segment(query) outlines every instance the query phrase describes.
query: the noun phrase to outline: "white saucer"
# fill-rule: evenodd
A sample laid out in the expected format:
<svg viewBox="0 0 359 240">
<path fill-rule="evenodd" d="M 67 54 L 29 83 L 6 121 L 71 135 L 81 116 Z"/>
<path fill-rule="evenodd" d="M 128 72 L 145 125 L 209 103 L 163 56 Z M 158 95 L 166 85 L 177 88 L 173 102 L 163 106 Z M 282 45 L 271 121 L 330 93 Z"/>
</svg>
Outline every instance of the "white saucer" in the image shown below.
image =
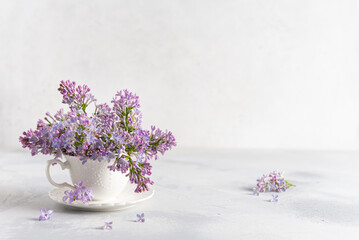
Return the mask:
<svg viewBox="0 0 359 240">
<path fill-rule="evenodd" d="M 108 201 L 89 201 L 88 204 L 84 204 L 80 201 L 75 201 L 70 204 L 62 200 L 65 191 L 71 188 L 65 187 L 52 189 L 49 193 L 49 197 L 56 202 L 69 207 L 87 211 L 109 211 L 120 210 L 124 209 L 129 208 L 139 203 L 147 200 L 151 198 L 154 194 L 153 188 L 148 191 L 140 193 L 135 193 L 136 184 L 132 184 L 128 183 L 128 184 L 120 195 L 116 199 Z"/>
</svg>

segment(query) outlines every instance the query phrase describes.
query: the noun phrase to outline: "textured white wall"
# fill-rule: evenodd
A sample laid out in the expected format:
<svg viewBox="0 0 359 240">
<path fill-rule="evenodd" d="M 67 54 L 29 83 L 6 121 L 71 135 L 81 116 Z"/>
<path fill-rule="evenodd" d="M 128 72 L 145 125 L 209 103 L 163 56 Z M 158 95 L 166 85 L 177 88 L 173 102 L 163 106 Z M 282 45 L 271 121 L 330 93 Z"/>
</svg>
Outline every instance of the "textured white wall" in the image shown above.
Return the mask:
<svg viewBox="0 0 359 240">
<path fill-rule="evenodd" d="M 0 148 L 19 149 L 18 137 L 22 131 L 35 126 L 36 122 L 46 111 L 55 112 L 61 105 L 61 98 L 57 91 L 59 80 L 68 79 L 88 84 L 100 102 L 109 101 L 116 90 L 127 88 L 137 93 L 141 98 L 145 127 L 153 124 L 173 131 L 181 147 L 232 148 L 335 149 L 358 149 L 358 116 L 359 110 L 357 13 L 356 0 L 301 0 L 211 1 L 207 0 L 195 1 L 136 1 L 72 1 L 25 0 L 21 1 L 0 1 Z"/>
</svg>

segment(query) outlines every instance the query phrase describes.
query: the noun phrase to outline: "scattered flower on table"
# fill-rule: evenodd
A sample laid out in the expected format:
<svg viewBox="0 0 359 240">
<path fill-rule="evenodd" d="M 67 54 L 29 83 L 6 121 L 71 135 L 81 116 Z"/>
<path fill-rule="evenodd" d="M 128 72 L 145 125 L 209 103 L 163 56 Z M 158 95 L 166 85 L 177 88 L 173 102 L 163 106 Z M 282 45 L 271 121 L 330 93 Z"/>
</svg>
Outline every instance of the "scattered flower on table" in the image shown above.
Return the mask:
<svg viewBox="0 0 359 240">
<path fill-rule="evenodd" d="M 54 166 L 58 164 L 57 163 L 55 162 L 50 165 Z"/>
<path fill-rule="evenodd" d="M 278 195 L 272 195 L 272 199 L 269 201 L 274 202 L 278 202 Z"/>
<path fill-rule="evenodd" d="M 253 188 L 253 195 L 259 196 L 259 189 L 257 188 Z"/>
<path fill-rule="evenodd" d="M 93 196 L 92 189 L 88 189 L 84 186 L 82 181 L 81 181 L 77 184 L 75 184 L 76 189 L 74 190 L 69 190 L 71 191 L 66 190 L 64 193 L 65 195 L 62 200 L 65 202 L 68 201 L 69 205 L 70 204 L 75 201 L 78 200 L 82 201 L 85 204 L 89 203 L 88 202 L 93 200 Z"/>
<path fill-rule="evenodd" d="M 258 179 L 257 180 L 257 187 L 253 189 L 253 195 L 259 195 L 259 192 L 272 191 L 279 192 L 283 192 L 294 185 L 288 182 L 284 177 L 282 172 L 277 171 L 273 171 L 267 175 L 264 175 Z"/>
<path fill-rule="evenodd" d="M 135 221 L 138 222 L 145 222 L 145 218 L 144 213 L 140 214 L 137 214 L 137 218 L 139 218 Z"/>
<path fill-rule="evenodd" d="M 157 159 L 167 151 L 176 146 L 176 140 L 171 131 L 164 131 L 154 126 L 147 130 L 142 127 L 142 116 L 139 99 L 137 95 L 125 89 L 116 93 L 111 102 L 111 106 L 105 103 L 99 104 L 95 98 L 90 92 L 90 88 L 86 85 L 78 85 L 72 81 L 61 81 L 58 90 L 62 96 L 62 103 L 68 105 L 69 111 L 61 109 L 54 115 L 47 113 L 43 120 L 38 120 L 36 128 L 25 131 L 19 140 L 24 148 L 30 148 L 32 156 L 41 153 L 59 158 L 65 155 L 79 157 L 84 165 L 88 161 L 105 161 L 109 163 L 114 160 L 108 167 L 108 171 L 116 171 L 129 177 L 130 182 L 137 185 L 134 191 L 138 193 L 148 191 L 153 182 L 150 178 L 152 167 L 149 160 Z M 94 107 L 94 111 L 89 113 L 88 108 L 91 103 Z"/>
<path fill-rule="evenodd" d="M 40 210 L 41 214 L 38 219 L 40 220 L 38 221 L 45 221 L 50 219 L 50 216 L 53 212 L 53 210 L 48 210 L 48 212 L 45 208 L 41 208 Z"/>
<path fill-rule="evenodd" d="M 112 226 L 113 222 L 112 221 L 110 222 L 105 222 L 105 225 L 103 226 L 103 230 L 112 230 Z"/>
</svg>

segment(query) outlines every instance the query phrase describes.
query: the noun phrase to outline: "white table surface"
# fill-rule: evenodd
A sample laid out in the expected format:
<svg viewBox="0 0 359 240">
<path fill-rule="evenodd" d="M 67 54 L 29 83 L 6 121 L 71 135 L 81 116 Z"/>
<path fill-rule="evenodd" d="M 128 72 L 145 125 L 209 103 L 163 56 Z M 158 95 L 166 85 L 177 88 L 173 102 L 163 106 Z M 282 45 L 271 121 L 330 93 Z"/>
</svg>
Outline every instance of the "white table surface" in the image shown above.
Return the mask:
<svg viewBox="0 0 359 240">
<path fill-rule="evenodd" d="M 44 169 L 48 156 L 31 157 L 28 152 L 11 153 L 0 151 L 0 239 L 172 239 L 334 239 L 359 239 L 359 152 L 245 151 L 184 151 L 174 150 L 154 163 L 153 175 L 155 194 L 153 198 L 130 209 L 112 212 L 87 212 L 70 210 L 52 201 L 46 193 L 54 187 L 46 181 Z M 272 203 L 268 201 L 271 197 L 271 193 L 266 193 L 253 197 L 252 190 L 258 177 L 275 169 L 284 170 L 286 178 L 297 186 L 279 195 L 279 203 Z M 54 210 L 50 220 L 43 222 L 38 222 L 41 207 Z M 57 166 L 53 171 L 55 179 L 61 180 L 68 177 Z M 105 221 L 113 221 L 113 231 L 100 230 Z M 135 223 L 137 213 L 145 213 L 146 223 Z"/>
</svg>

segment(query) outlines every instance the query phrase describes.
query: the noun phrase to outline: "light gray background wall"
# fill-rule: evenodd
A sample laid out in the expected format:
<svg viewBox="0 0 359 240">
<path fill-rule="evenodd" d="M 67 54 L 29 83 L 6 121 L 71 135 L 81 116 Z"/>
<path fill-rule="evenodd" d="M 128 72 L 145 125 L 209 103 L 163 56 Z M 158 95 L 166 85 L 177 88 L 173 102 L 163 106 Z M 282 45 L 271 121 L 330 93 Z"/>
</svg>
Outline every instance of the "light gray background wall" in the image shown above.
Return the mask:
<svg viewBox="0 0 359 240">
<path fill-rule="evenodd" d="M 22 131 L 35 126 L 37 120 L 48 111 L 54 113 L 61 105 L 61 98 L 57 91 L 59 81 L 68 79 L 89 85 L 100 102 L 110 101 L 116 90 L 127 88 L 140 95 L 144 117 L 144 126 L 148 127 L 152 124 L 172 130 L 177 138 L 180 148 L 236 148 L 303 149 L 358 149 L 358 116 L 359 110 L 358 87 L 358 23 L 356 0 L 299 0 L 211 1 L 207 0 L 189 1 L 169 0 L 137 1 L 72 1 L 26 0 L 21 1 L 0 1 L 0 148 L 5 149 L 21 149 L 18 137 Z"/>
</svg>

